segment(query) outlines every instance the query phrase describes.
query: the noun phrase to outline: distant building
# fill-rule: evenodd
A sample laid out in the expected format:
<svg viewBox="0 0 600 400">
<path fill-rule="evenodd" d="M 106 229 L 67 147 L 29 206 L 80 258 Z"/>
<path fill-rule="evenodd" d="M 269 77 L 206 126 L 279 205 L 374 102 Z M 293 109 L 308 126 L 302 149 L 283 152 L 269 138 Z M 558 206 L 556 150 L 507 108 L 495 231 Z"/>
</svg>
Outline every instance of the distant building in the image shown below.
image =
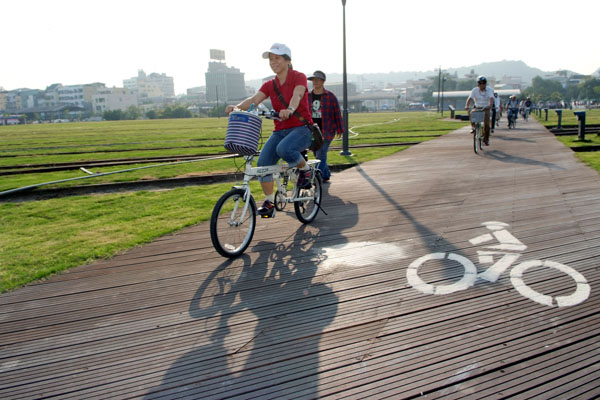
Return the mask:
<svg viewBox="0 0 600 400">
<path fill-rule="evenodd" d="M 406 101 L 415 102 L 422 101 L 429 92 L 430 89 L 433 84 L 433 79 L 423 79 L 410 80 L 406 82 Z"/>
<path fill-rule="evenodd" d="M 2 90 L 0 90 L 0 111 L 6 110 L 7 98 L 7 93 L 9 92 Z"/>
<path fill-rule="evenodd" d="M 92 96 L 98 93 L 99 89 L 105 89 L 105 83 L 93 83 L 91 84 L 73 85 L 61 86 L 58 90 L 58 100 L 59 104 L 76 106 L 88 110 L 92 110 Z"/>
<path fill-rule="evenodd" d="M 123 85 L 125 89 L 128 89 L 136 95 L 139 103 L 145 102 L 144 99 L 151 99 L 172 97 L 175 95 L 174 88 L 174 82 L 173 77 L 170 77 L 165 74 L 153 73 L 148 75 L 142 70 L 138 70 L 138 76 L 123 80 Z"/>
<path fill-rule="evenodd" d="M 20 123 L 20 120 L 18 115 L 0 115 L 0 126 L 7 125 L 16 125 Z"/>
<path fill-rule="evenodd" d="M 522 77 L 516 77 L 508 76 L 504 75 L 497 83 L 494 87 L 498 89 L 505 90 L 513 90 L 522 89 L 523 87 Z"/>
<path fill-rule="evenodd" d="M 3 110 L 18 110 L 23 108 L 21 97 L 20 90 L 13 90 L 5 92 L 4 100 L 4 106 Z"/>
<path fill-rule="evenodd" d="M 189 102 L 200 103 L 202 103 L 206 101 L 206 87 L 204 86 L 199 86 L 201 87 L 196 87 L 187 89 L 186 93 L 185 100 Z"/>
<path fill-rule="evenodd" d="M 331 82 L 333 83 L 326 82 L 325 87 L 328 90 L 334 93 L 338 99 L 340 105 L 343 100 L 343 82 Z M 353 96 L 357 94 L 357 88 L 356 84 L 352 82 L 347 82 L 347 92 L 348 96 Z M 312 90 L 312 83 L 309 83 L 309 90 Z"/>
<path fill-rule="evenodd" d="M 38 105 L 50 107 L 59 105 L 59 90 L 63 85 L 59 83 L 56 83 L 51 85 L 46 88 L 45 93 L 44 100 Z"/>
<path fill-rule="evenodd" d="M 93 112 L 98 113 L 102 113 L 106 111 L 121 110 L 126 111 L 129 107 L 138 105 L 137 96 L 131 90 L 123 88 L 107 88 L 103 89 L 100 89 L 97 94 L 92 96 L 92 100 Z"/>
<path fill-rule="evenodd" d="M 215 101 L 225 102 L 235 100 L 241 100 L 247 97 L 244 75 L 239 69 L 233 67 L 229 67 L 223 62 L 210 61 L 208 70 L 205 74 L 206 88 L 206 100 L 210 102 L 217 102 Z"/>
</svg>

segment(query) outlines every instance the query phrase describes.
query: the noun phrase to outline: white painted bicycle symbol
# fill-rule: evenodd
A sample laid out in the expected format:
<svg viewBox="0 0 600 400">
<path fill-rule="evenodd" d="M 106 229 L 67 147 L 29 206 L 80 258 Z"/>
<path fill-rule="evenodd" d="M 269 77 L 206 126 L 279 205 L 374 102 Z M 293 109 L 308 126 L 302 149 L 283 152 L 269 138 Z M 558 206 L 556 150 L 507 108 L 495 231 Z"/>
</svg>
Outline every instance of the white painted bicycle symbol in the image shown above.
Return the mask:
<svg viewBox="0 0 600 400">
<path fill-rule="evenodd" d="M 470 244 L 477 245 L 497 240 L 500 244 L 485 246 L 486 250 L 477 251 L 480 265 L 493 264 L 486 270 L 478 275 L 476 266 L 466 257 L 453 253 L 431 253 L 414 260 L 407 269 L 407 279 L 409 284 L 421 293 L 439 295 L 448 294 L 458 291 L 467 289 L 475 284 L 477 277 L 489 282 L 495 282 L 509 268 L 513 265 L 527 247 L 507 230 L 508 224 L 496 221 L 489 221 L 482 224 L 492 232 L 484 234 L 470 240 Z M 517 291 L 523 296 L 543 305 L 563 307 L 576 305 L 585 301 L 589 296 L 591 289 L 584 276 L 574 269 L 566 265 L 550 260 L 532 260 L 522 262 L 510 270 L 510 281 Z M 576 282 L 576 288 L 573 294 L 555 297 L 540 293 L 533 289 L 524 282 L 523 275 L 529 269 L 536 267 L 545 267 L 557 270 L 571 277 Z M 461 264 L 464 269 L 463 277 L 455 283 L 434 285 L 424 282 L 418 274 L 418 268 L 428 261 L 445 259 L 452 260 Z"/>
</svg>

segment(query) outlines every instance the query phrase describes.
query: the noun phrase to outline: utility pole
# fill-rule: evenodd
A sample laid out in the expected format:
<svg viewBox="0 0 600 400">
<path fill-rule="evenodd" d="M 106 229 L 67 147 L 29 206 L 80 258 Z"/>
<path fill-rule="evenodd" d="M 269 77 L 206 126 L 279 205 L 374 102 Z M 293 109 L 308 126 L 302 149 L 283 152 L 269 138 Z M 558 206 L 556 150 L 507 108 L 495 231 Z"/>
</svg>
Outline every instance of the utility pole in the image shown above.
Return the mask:
<svg viewBox="0 0 600 400">
<path fill-rule="evenodd" d="M 346 54 L 346 29 L 345 10 L 346 0 L 342 0 L 343 12 L 343 104 L 344 102 L 343 112 L 344 128 L 342 144 L 343 144 L 343 148 L 339 155 L 348 156 L 352 154 L 349 150 L 349 146 L 348 142 L 349 138 L 348 113 L 348 104 L 347 81 Z"/>
<path fill-rule="evenodd" d="M 438 82 L 438 86 L 437 107 L 437 112 L 440 112 L 440 99 L 441 75 L 441 65 L 439 68 Z"/>
</svg>

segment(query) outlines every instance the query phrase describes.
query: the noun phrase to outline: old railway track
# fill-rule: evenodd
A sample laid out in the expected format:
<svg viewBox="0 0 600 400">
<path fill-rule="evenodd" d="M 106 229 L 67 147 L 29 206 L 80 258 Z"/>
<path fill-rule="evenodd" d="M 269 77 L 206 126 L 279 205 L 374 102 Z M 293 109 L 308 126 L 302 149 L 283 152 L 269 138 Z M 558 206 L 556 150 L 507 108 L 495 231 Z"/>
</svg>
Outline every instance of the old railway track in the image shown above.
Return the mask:
<svg viewBox="0 0 600 400">
<path fill-rule="evenodd" d="M 177 187 L 208 184 L 222 182 L 233 182 L 242 179 L 242 171 L 227 173 L 215 173 L 197 176 L 111 183 L 82 185 L 60 188 L 29 189 L 13 193 L 0 195 L 0 202 L 18 202 L 79 195 L 128 191 L 169 189 Z M 225 157 L 231 157 L 230 153 L 220 152 L 222 153 L 176 155 L 178 156 L 128 158 L 104 160 L 100 161 L 17 165 L 0 167 L 0 176 L 63 171 L 125 165 L 157 163 L 167 163 L 189 160 L 201 160 L 206 158 Z M 363 148 L 401 146 L 409 146 L 421 143 L 420 141 L 371 144 L 357 144 L 351 147 L 356 148 Z M 354 166 L 356 164 L 344 164 L 330 165 L 331 171 L 340 171 Z M 330 150 L 341 150 L 341 147 L 335 146 Z M 429 135 L 429 137 L 436 137 L 442 135 Z"/>
<path fill-rule="evenodd" d="M 165 163 L 196 159 L 200 160 L 210 158 L 230 156 L 231 153 L 221 152 L 215 153 L 191 154 L 168 156 L 119 158 L 93 161 L 83 161 L 58 163 L 25 164 L 5 166 L 0 166 L 0 176 L 53 172 L 73 170 L 105 167 L 133 165 L 136 164 Z M 351 146 L 355 148 L 387 147 L 394 146 L 407 146 L 419 144 L 422 141 L 407 141 L 405 142 L 379 143 L 371 144 L 358 144 Z M 342 149 L 333 145 L 330 149 L 335 150 Z M 437 137 L 442 135 L 430 135 L 426 137 Z"/>
</svg>

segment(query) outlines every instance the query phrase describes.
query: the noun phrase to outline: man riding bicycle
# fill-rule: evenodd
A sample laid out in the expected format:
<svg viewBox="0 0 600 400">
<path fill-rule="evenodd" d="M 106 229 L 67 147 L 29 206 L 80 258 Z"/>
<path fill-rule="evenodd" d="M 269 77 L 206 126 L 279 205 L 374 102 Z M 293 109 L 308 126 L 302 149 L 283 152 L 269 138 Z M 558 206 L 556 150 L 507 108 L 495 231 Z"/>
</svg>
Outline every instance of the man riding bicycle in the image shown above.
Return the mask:
<svg viewBox="0 0 600 400">
<path fill-rule="evenodd" d="M 527 97 L 525 101 L 524 100 L 524 105 L 523 109 L 524 115 L 523 113 L 525 120 L 531 114 L 532 106 L 533 108 L 533 103 L 530 98 L 531 97 Z"/>
<path fill-rule="evenodd" d="M 519 108 L 519 103 L 515 95 L 512 95 L 506 105 L 506 109 L 508 110 L 508 125 L 510 128 L 511 121 L 517 119 Z"/>
<path fill-rule="evenodd" d="M 490 111 L 494 106 L 494 93 L 493 89 L 487 86 L 487 79 L 484 75 L 477 78 L 477 87 L 473 88 L 471 93 L 467 100 L 465 109 L 469 111 L 471 103 L 474 103 L 476 108 L 482 109 L 485 111 L 484 122 L 484 144 L 489 146 L 490 124 Z M 472 132 L 474 132 L 475 126 L 472 122 Z"/>
</svg>

